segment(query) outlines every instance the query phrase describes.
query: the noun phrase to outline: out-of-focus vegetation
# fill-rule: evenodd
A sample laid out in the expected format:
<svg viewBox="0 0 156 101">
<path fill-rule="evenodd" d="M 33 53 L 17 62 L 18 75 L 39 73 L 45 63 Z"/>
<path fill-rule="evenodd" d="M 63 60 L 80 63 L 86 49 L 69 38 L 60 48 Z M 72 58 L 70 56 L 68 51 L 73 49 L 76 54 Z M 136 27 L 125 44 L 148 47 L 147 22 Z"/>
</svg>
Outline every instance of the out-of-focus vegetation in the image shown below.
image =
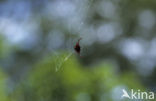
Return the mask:
<svg viewBox="0 0 156 101">
<path fill-rule="evenodd" d="M 8 101 L 8 97 L 6 89 L 7 89 L 7 76 L 0 68 L 0 100 L 4 101 Z"/>
<path fill-rule="evenodd" d="M 22 81 L 22 82 L 12 95 L 15 100 L 16 101 L 37 101 L 41 100 L 48 101 L 109 101 L 120 100 L 120 94 L 123 92 L 118 92 L 115 90 L 120 90 L 122 87 L 128 89 L 132 88 L 135 89 L 143 89 L 143 87 L 137 79 L 137 78 L 134 73 L 127 72 L 126 74 L 121 75 L 114 71 L 112 66 L 108 63 L 103 63 L 98 65 L 98 66 L 90 68 L 86 68 L 79 64 L 77 59 L 73 56 L 66 61 L 61 65 L 60 69 L 57 73 L 56 70 L 57 65 L 58 67 L 59 61 L 56 61 L 56 58 L 60 60 L 66 56 L 67 54 L 62 53 L 57 56 L 50 57 L 42 62 L 36 65 L 30 73 L 28 78 L 23 80 Z"/>
<path fill-rule="evenodd" d="M 0 101 L 121 101 L 121 100 L 125 101 L 127 99 L 121 99 L 122 89 L 128 90 L 132 89 L 156 92 L 156 40 L 155 36 L 156 30 L 156 0 L 13 0 L 0 0 Z M 82 49 L 80 56 L 75 53 L 73 48 L 80 36 L 82 39 L 80 42 Z"/>
</svg>

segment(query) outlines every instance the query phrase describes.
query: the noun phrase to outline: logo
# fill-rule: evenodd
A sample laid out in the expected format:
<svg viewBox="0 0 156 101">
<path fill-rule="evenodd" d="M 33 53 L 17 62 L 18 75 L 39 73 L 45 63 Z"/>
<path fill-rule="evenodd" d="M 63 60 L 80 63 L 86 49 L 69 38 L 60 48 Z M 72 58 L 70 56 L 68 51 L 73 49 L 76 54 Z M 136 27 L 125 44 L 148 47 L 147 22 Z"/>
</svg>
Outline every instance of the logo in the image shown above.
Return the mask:
<svg viewBox="0 0 156 101">
<path fill-rule="evenodd" d="M 132 88 L 131 91 L 129 93 L 124 89 L 122 89 L 123 94 L 122 94 L 121 98 L 135 99 L 154 99 L 155 97 L 155 96 L 154 92 L 141 92 L 141 90 L 134 91 Z"/>
<path fill-rule="evenodd" d="M 121 90 L 123 91 L 122 99 L 123 98 L 125 97 L 130 99 L 130 97 L 125 89 Z"/>
</svg>

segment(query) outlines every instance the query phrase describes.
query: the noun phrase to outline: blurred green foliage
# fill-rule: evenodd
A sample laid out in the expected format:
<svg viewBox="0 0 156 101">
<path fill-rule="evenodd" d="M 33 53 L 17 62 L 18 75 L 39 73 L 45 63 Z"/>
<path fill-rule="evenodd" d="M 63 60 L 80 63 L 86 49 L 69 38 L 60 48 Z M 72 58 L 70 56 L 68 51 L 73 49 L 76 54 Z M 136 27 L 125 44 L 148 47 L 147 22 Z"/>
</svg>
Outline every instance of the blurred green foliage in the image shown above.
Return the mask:
<svg viewBox="0 0 156 101">
<path fill-rule="evenodd" d="M 4 38 L 2 35 L 0 35 L 0 58 L 4 58 L 5 56 L 7 56 L 10 50 L 10 48 L 9 45 L 5 43 Z M 1 33 L 0 33 L 1 34 Z"/>
<path fill-rule="evenodd" d="M 7 76 L 1 69 L 0 67 L 0 101 L 8 101 L 7 90 L 7 84 L 6 86 L 7 82 Z"/>
<path fill-rule="evenodd" d="M 15 91 L 12 96 L 15 101 L 112 101 L 112 95 L 113 89 L 119 86 L 127 85 L 125 86 L 128 88 L 139 89 L 143 89 L 143 87 L 137 79 L 137 76 L 133 73 L 127 73 L 123 75 L 119 75 L 113 68 L 116 68 L 110 65 L 112 64 L 110 64 L 105 62 L 100 65 L 99 65 L 92 67 L 88 68 L 81 66 L 75 57 L 76 56 L 73 56 L 69 57 L 66 61 L 62 61 L 68 56 L 69 53 L 60 53 L 62 54 L 57 54 L 57 56 L 53 56 L 48 58 L 44 60 L 33 68 L 29 75 L 26 79 L 22 80 L 22 82 L 17 88 Z M 58 71 L 56 71 L 56 67 L 57 69 L 59 64 L 59 67 Z"/>
</svg>

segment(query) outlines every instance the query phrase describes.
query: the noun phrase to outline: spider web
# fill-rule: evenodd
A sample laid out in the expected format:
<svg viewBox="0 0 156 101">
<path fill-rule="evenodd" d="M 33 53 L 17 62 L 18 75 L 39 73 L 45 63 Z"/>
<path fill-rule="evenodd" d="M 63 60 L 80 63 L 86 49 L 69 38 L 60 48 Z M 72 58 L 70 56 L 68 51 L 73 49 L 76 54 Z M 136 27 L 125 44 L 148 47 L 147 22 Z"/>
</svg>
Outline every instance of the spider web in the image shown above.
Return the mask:
<svg viewBox="0 0 156 101">
<path fill-rule="evenodd" d="M 55 71 L 58 72 L 62 67 L 64 63 L 68 61 L 68 58 L 69 60 L 71 56 L 75 53 L 74 50 L 74 46 L 76 43 L 74 39 L 76 39 L 72 37 L 71 34 L 69 34 L 67 42 L 63 44 L 66 44 L 66 48 L 61 50 L 64 50 L 68 53 L 61 55 L 62 54 L 57 51 L 55 51 L 53 52 L 55 57 L 56 57 L 55 60 L 55 64 L 56 62 L 55 67 Z"/>
<path fill-rule="evenodd" d="M 69 45 L 67 46 L 69 46 L 67 50 L 68 53 L 67 54 L 63 54 L 61 57 L 59 54 L 59 52 L 54 52 L 55 57 L 56 55 L 55 63 L 58 63 L 54 65 L 57 65 L 55 67 L 55 71 L 58 72 L 60 70 L 64 63 L 68 61 L 69 58 L 70 60 L 70 57 L 74 54 L 79 56 L 79 57 L 83 56 L 81 54 L 82 51 L 83 53 L 83 47 L 81 50 L 80 54 L 77 54 L 74 49 L 74 47 L 76 44 L 79 38 L 73 39 L 70 38 L 69 42 L 68 43 Z M 80 44 L 81 46 L 81 41 Z"/>
<path fill-rule="evenodd" d="M 74 46 L 75 46 L 77 41 L 81 38 L 82 38 L 81 42 L 80 40 L 81 51 L 79 56 L 81 57 L 83 56 L 85 51 L 86 51 L 86 49 L 84 50 L 82 43 L 83 39 L 86 39 L 83 37 L 85 35 L 82 35 L 81 30 L 84 29 L 84 25 L 83 27 L 84 22 L 82 22 L 84 21 L 80 22 L 80 26 L 76 27 L 76 31 L 73 31 L 74 29 L 72 25 L 68 25 L 70 26 L 66 25 L 68 26 L 67 28 L 70 34 L 68 34 L 67 50 L 69 53 L 64 56 L 61 57 L 61 58 L 56 55 L 57 57 L 56 62 L 57 60 L 57 63 L 55 67 L 55 70 L 56 72 L 60 70 L 64 63 L 68 61 L 69 58 L 70 60 L 70 58 L 73 54 L 77 54 L 74 50 Z M 91 5 L 93 1 L 94 0 L 87 0 L 90 2 L 88 3 L 87 4 L 86 9 L 90 9 L 89 8 Z M 78 35 L 74 34 L 72 33 L 78 33 Z"/>
<path fill-rule="evenodd" d="M 67 56 L 60 58 L 59 57 L 58 63 L 55 68 L 55 70 L 56 72 L 60 70 L 63 64 L 64 63 L 72 56 L 73 52 L 71 54 L 70 52 Z"/>
</svg>

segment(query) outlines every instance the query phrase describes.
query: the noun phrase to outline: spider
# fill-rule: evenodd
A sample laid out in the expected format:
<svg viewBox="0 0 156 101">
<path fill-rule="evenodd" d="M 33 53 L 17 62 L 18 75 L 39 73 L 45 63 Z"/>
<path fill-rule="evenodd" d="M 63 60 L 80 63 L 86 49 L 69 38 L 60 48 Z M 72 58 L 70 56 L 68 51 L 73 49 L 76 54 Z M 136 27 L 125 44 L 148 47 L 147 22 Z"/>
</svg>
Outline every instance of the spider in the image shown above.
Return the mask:
<svg viewBox="0 0 156 101">
<path fill-rule="evenodd" d="M 80 38 L 74 47 L 75 50 L 80 56 L 81 48 L 80 46 L 79 43 L 82 38 Z"/>
</svg>

